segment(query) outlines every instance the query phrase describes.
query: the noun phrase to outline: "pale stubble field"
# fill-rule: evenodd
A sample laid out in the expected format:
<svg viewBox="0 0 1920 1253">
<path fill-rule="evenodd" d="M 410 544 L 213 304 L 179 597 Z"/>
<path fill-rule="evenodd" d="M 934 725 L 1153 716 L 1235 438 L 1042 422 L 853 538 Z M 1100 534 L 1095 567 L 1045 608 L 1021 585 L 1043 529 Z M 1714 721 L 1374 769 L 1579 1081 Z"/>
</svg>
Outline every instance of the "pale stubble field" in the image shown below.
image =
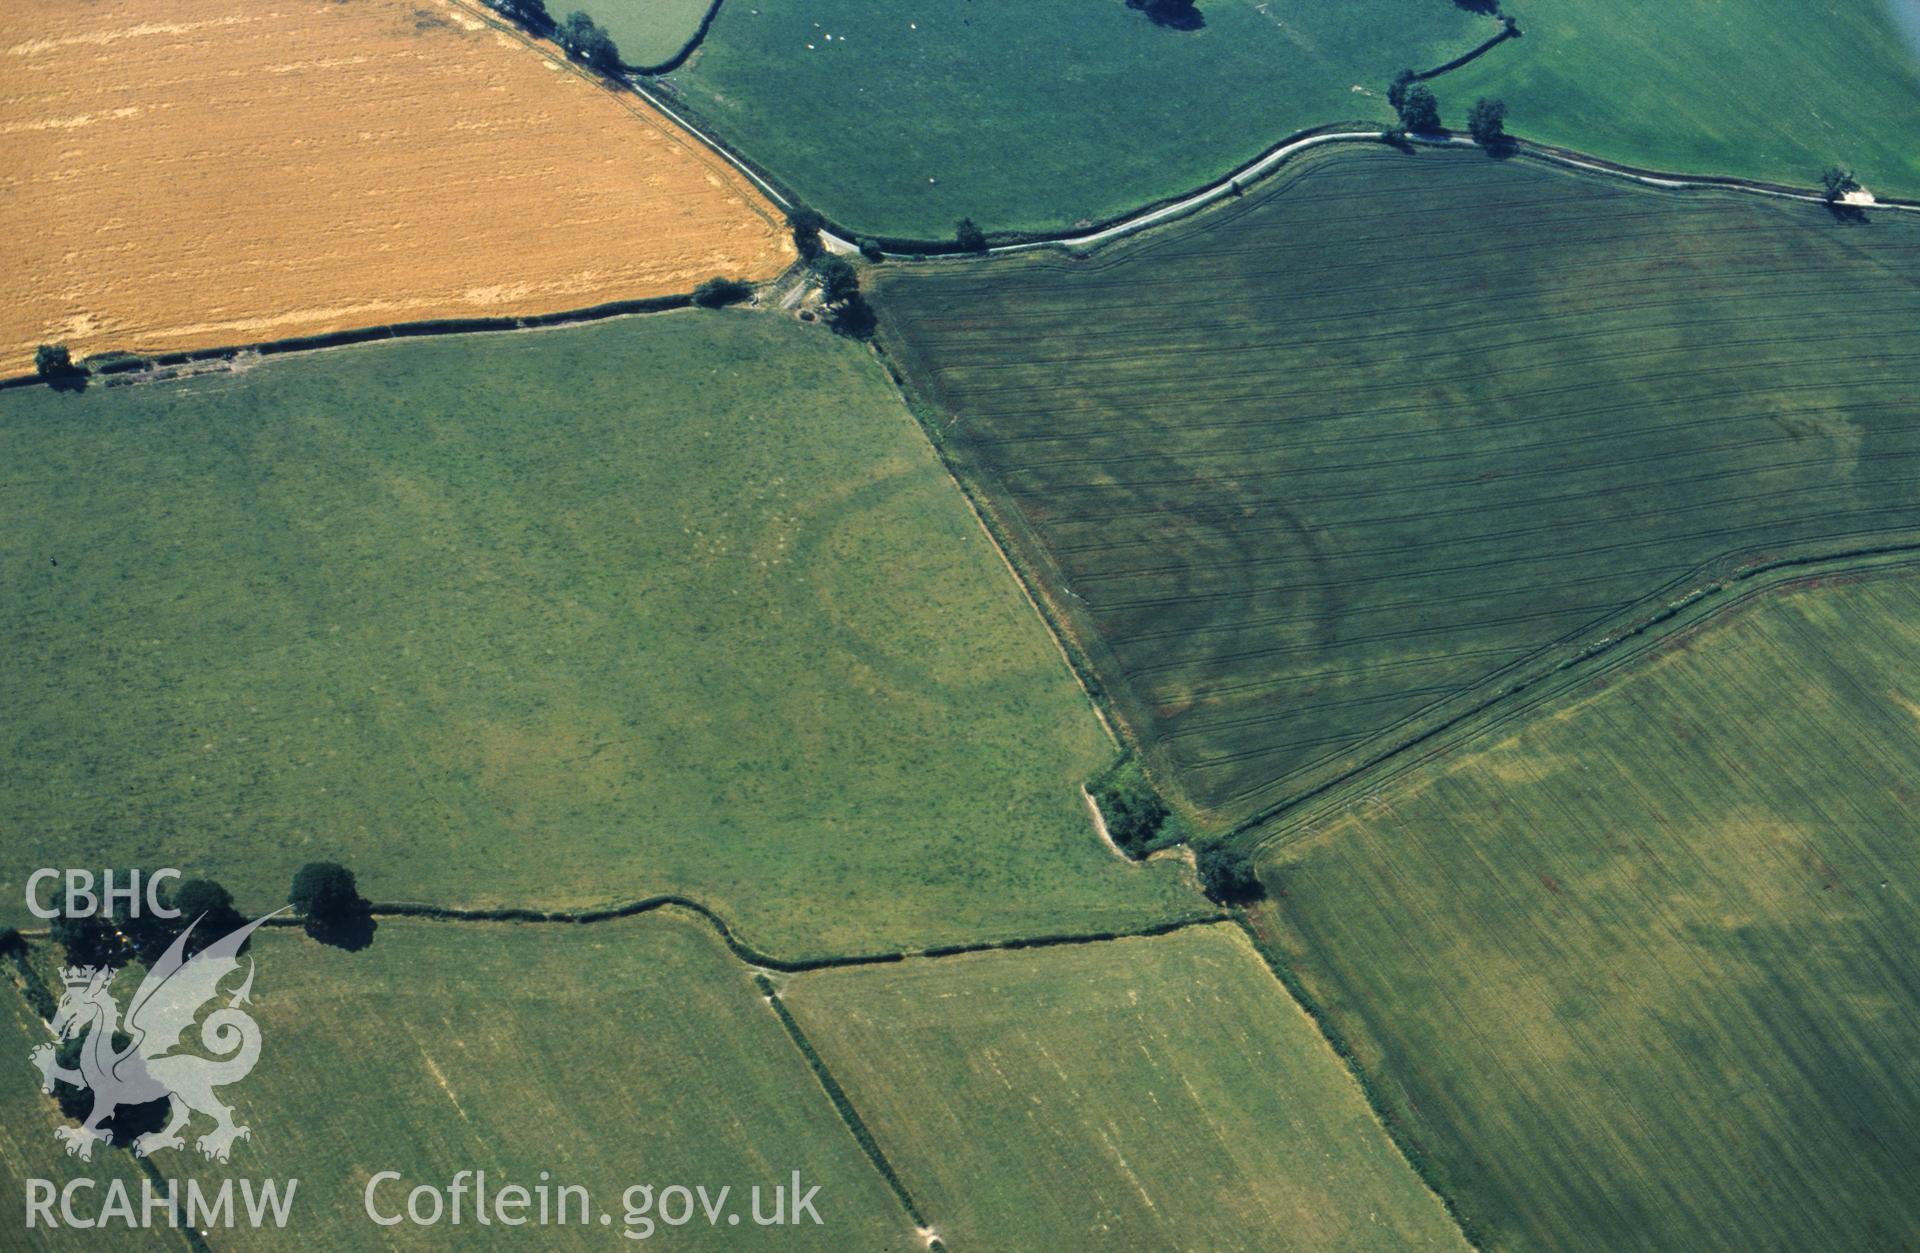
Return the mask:
<svg viewBox="0 0 1920 1253">
<path fill-rule="evenodd" d="M 714 274 L 768 278 L 793 257 L 777 212 L 734 171 L 634 98 L 613 93 L 536 46 L 445 0 L 179 0 L 160 11 L 126 0 L 54 5 L 43 0 L 0 0 L 0 234 L 7 240 L 0 280 L 0 374 L 24 370 L 38 342 L 66 342 L 76 358 L 106 350 L 162 351 L 228 345 L 413 319 L 550 312 L 687 290 Z"/>
</svg>

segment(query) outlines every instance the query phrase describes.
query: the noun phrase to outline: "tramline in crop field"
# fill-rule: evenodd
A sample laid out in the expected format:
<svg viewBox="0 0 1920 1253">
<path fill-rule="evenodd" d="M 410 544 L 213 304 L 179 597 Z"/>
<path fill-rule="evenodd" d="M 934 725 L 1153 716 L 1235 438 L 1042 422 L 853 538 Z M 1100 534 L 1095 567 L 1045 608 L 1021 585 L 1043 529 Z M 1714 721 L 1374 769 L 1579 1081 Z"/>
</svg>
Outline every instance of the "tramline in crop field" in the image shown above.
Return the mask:
<svg viewBox="0 0 1920 1253">
<path fill-rule="evenodd" d="M 1920 537 L 1920 223 L 1889 215 L 1861 228 L 1812 207 L 1719 193 L 1682 197 L 1469 151 L 1396 153 L 1382 147 L 1308 159 L 1274 185 L 1187 223 L 1086 258 L 1044 255 L 883 273 L 882 333 L 962 472 L 978 485 L 1171 788 L 1207 819 L 1230 824 L 1336 778 L 1737 564 Z"/>
<path fill-rule="evenodd" d="M 1843 576 L 1765 593 L 1710 619 L 1568 700 L 1499 726 L 1355 802 L 1277 828 L 1261 868 L 1275 899 L 1262 924 L 1281 942 L 1310 995 L 1321 1003 L 1489 1247 L 1850 1248 L 1911 1246 L 1920 1233 L 1913 1167 L 1920 1149 L 1920 864 L 1912 819 L 1920 800 L 1920 579 L 1910 564 L 1857 582 Z"/>
</svg>

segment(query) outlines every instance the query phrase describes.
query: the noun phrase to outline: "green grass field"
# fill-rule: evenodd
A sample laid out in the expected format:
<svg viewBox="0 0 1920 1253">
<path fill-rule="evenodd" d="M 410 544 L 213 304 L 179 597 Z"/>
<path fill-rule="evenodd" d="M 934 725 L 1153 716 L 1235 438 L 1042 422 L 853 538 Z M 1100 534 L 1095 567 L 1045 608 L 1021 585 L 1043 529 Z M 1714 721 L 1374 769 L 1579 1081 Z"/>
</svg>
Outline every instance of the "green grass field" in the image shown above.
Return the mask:
<svg viewBox="0 0 1920 1253">
<path fill-rule="evenodd" d="M 553 12 L 559 18 L 577 6 L 599 23 L 614 41 L 625 63 L 636 66 L 660 65 L 677 55 L 697 30 L 714 0 L 579 0 L 579 4 L 556 7 Z"/>
<path fill-rule="evenodd" d="M 1444 1210 L 1386 1138 L 1348 1072 L 1278 984 L 1238 928 L 1222 925 L 1155 938 L 811 973 L 794 978 L 782 997 L 847 1092 L 937 1232 L 955 1248 L 1358 1248 L 1463 1247 Z"/>
<path fill-rule="evenodd" d="M 101 1238 L 97 1232 L 27 1227 L 27 1180 L 46 1180 L 61 1186 L 81 1172 L 96 1181 L 93 1193 L 75 1198 L 81 1214 L 96 1212 L 113 1181 L 119 1181 L 137 1206 L 142 1198 L 142 1171 L 131 1155 L 115 1150 L 98 1153 L 94 1162 L 82 1170 L 53 1135 L 61 1120 L 52 1099 L 42 1094 L 39 1073 L 26 1061 L 33 1048 L 52 1039 L 40 1021 L 31 1013 L 14 983 L 8 980 L 11 968 L 0 974 L 0 1220 L 6 1234 L 0 1242 L 10 1249 L 72 1249 L 94 1244 Z M 170 1231 L 114 1231 L 115 1248 L 170 1250 L 180 1253 L 188 1248 L 184 1236 Z"/>
<path fill-rule="evenodd" d="M 0 844 L 0 920 L 24 920 L 21 884 L 35 866 L 168 865 L 223 879 L 249 909 L 281 903 L 295 867 L 322 856 L 349 864 L 369 898 L 461 905 L 583 906 L 682 892 L 720 910 L 749 942 L 789 958 L 1065 931 L 1127 929 L 1206 908 L 1172 866 L 1126 866 L 1099 844 L 1078 789 L 1114 752 L 1052 641 L 866 350 L 775 315 L 692 312 L 529 334 L 420 340 L 272 360 L 243 373 L 61 396 L 38 389 L 0 395 L 1 638 L 12 661 L 0 676 L 0 751 L 11 766 L 0 790 L 0 827 L 27 836 Z"/>
<path fill-rule="evenodd" d="M 1276 903 L 1266 922 L 1289 947 L 1311 994 L 1325 1006 L 1490 1247 L 1755 1249 L 1900 1248 L 1920 1242 L 1920 959 L 1920 863 L 1911 818 L 1920 802 L 1920 575 L 1804 581 L 1710 618 L 1557 707 L 1495 729 L 1345 807 L 1289 826 L 1262 861 Z"/>
<path fill-rule="evenodd" d="M 1903 38 L 1892 8 L 1914 0 L 1744 0 L 1738 4 L 1664 4 L 1649 0 L 1505 0 L 1526 36 L 1434 84 L 1447 122 L 1463 127 L 1466 108 L 1479 95 L 1499 96 L 1510 105 L 1508 128 L 1514 133 L 1628 163 L 1681 172 L 1733 175 L 1812 186 L 1830 163 L 1852 164 L 1867 187 L 1885 195 L 1920 196 L 1920 145 L 1914 138 L 1920 83 L 1920 45 Z"/>
<path fill-rule="evenodd" d="M 213 1184 L 230 1175 L 301 1179 L 287 1232 L 222 1232 L 218 1248 L 285 1247 L 288 1235 L 313 1248 L 443 1247 L 450 1238 L 487 1247 L 611 1247 L 622 1242 L 625 1190 L 636 1184 L 730 1187 L 743 1226 L 769 1245 L 828 1249 L 909 1247 L 914 1226 L 846 1127 L 744 968 L 701 919 L 657 913 L 589 928 L 384 921 L 368 950 L 348 954 L 282 931 L 254 944 L 262 1057 L 252 1075 L 227 1091 L 238 1121 L 254 1129 L 225 1168 L 174 1154 L 155 1161 Z M 377 1227 L 364 1213 L 364 1190 L 375 1172 L 399 1171 L 405 1183 L 385 1183 L 375 1197 L 385 1214 L 404 1208 L 409 1189 L 425 1182 L 444 1189 L 457 1170 L 487 1170 L 490 1186 L 574 1183 L 587 1187 L 595 1215 L 587 1226 L 483 1230 L 469 1221 L 460 1228 Z M 764 1230 L 752 1225 L 749 1187 L 763 1187 L 763 1213 L 771 1212 L 771 1189 L 796 1171 L 821 1189 L 816 1206 L 823 1224 Z M 655 1232 L 657 1243 L 716 1248 L 729 1235 L 697 1215 L 692 1225 Z"/>
<path fill-rule="evenodd" d="M 1210 822 L 1241 820 L 1338 777 L 1739 563 L 1912 539 L 1919 533 L 1920 223 L 1882 214 L 1869 225 L 1842 225 L 1820 208 L 1719 193 L 1680 196 L 1463 150 L 1406 155 L 1371 146 L 1306 160 L 1262 190 L 1197 219 L 1086 258 L 1046 254 L 878 272 L 882 333 L 937 433 L 991 505 L 1143 743 L 1158 780 Z"/>
<path fill-rule="evenodd" d="M 988 231 L 1056 231 L 1116 216 L 1217 179 L 1293 131 L 1345 119 L 1387 119 L 1384 89 L 1398 69 L 1439 65 L 1497 32 L 1497 24 L 1444 0 L 1363 0 L 1332 7 L 1303 0 L 1208 0 L 1201 31 L 1161 29 L 1117 0 L 913 7 L 866 0 L 770 0 L 756 5 L 728 0 L 696 56 L 668 85 L 728 142 L 779 177 L 804 200 L 853 231 L 925 239 L 952 239 L 956 220 L 969 215 Z"/>
</svg>

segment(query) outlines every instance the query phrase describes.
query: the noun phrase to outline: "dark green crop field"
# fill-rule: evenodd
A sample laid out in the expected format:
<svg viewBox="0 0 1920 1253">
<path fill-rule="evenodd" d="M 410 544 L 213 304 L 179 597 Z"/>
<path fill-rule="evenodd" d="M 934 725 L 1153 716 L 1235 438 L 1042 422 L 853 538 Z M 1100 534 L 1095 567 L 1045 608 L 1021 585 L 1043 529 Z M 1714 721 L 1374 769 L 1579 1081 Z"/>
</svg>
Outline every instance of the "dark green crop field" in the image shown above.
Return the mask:
<svg viewBox="0 0 1920 1253">
<path fill-rule="evenodd" d="M 1920 796 L 1920 576 L 1907 570 L 1765 592 L 1680 634 L 1570 700 L 1494 729 L 1350 805 L 1292 822 L 1261 862 L 1274 902 L 1263 919 L 1435 1169 L 1489 1248 L 1896 1249 L 1920 1243 L 1920 854 L 1913 823 Z"/>
<path fill-rule="evenodd" d="M 241 372 L 66 395 L 36 389 L 0 395 L 0 636 L 10 660 L 0 672 L 0 830 L 27 836 L 0 841 L 0 921 L 25 921 L 21 884 L 35 866 L 166 865 L 222 879 L 249 910 L 280 904 L 300 863 L 326 857 L 353 867 L 372 900 L 577 909 L 674 891 L 716 908 L 748 942 L 788 958 L 1138 926 L 1206 910 L 1174 865 L 1129 866 L 1101 846 L 1079 789 L 1115 752 L 1059 652 L 882 372 L 863 348 L 786 317 L 696 311 L 535 333 L 417 340 L 270 360 Z"/>
<path fill-rule="evenodd" d="M 1219 178 L 1293 131 L 1348 119 L 1388 120 L 1383 91 L 1397 70 L 1440 65 L 1498 32 L 1498 24 L 1446 0 L 1207 0 L 1201 30 L 1159 28 L 1118 0 L 1070 0 L 906 6 L 879 0 L 727 0 L 695 57 L 666 86 L 721 136 L 820 210 L 855 232 L 950 240 L 958 217 L 970 216 L 988 231 L 1057 231 L 1116 216 Z"/>
<path fill-rule="evenodd" d="M 1881 215 L 1869 225 L 1839 223 L 1821 208 L 1726 194 L 1677 195 L 1462 150 L 1401 155 L 1380 146 L 1321 157 L 1214 213 L 1088 258 L 1049 254 L 881 272 L 882 332 L 934 430 L 995 513 L 1169 786 L 1205 819 L 1230 823 L 1302 795 L 1740 564 L 1920 538 L 1920 222 Z"/>
</svg>

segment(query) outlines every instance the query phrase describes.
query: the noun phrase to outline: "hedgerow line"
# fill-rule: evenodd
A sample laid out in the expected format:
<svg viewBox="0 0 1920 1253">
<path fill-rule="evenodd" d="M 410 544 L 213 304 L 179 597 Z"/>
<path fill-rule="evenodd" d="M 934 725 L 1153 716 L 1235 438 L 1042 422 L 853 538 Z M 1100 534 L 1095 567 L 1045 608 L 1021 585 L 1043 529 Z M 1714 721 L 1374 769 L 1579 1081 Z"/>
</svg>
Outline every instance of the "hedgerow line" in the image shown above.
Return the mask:
<svg viewBox="0 0 1920 1253">
<path fill-rule="evenodd" d="M 1734 600 L 1706 611 L 1720 613 L 1794 580 L 1808 577 L 1805 570 L 1833 565 L 1836 574 L 1853 572 L 1861 561 L 1893 557 L 1901 567 L 1912 566 L 1920 555 L 1920 543 L 1871 545 L 1756 562 L 1666 604 L 1574 654 L 1505 687 L 1401 743 L 1390 745 L 1335 777 L 1284 798 L 1235 823 L 1222 838 L 1250 838 L 1255 847 L 1281 846 L 1302 837 L 1299 826 L 1325 811 L 1312 805 L 1338 793 L 1364 775 L 1376 787 L 1423 765 L 1435 752 L 1415 752 L 1497 708 L 1500 715 L 1483 727 L 1473 728 L 1470 738 L 1521 715 L 1560 694 L 1569 673 L 1577 671 L 1592 683 L 1639 654 L 1631 644 L 1678 616 L 1731 591 L 1737 593 Z M 1295 817 L 1290 824 L 1259 834 L 1288 814 Z M 1544 686 L 1546 690 L 1525 701 L 1515 698 Z M 1461 741 L 1448 741 L 1440 751 L 1452 751 Z M 1376 773 L 1380 767 L 1398 759 L 1392 770 Z M 1247 792 L 1271 788 L 1267 783 Z"/>
</svg>

